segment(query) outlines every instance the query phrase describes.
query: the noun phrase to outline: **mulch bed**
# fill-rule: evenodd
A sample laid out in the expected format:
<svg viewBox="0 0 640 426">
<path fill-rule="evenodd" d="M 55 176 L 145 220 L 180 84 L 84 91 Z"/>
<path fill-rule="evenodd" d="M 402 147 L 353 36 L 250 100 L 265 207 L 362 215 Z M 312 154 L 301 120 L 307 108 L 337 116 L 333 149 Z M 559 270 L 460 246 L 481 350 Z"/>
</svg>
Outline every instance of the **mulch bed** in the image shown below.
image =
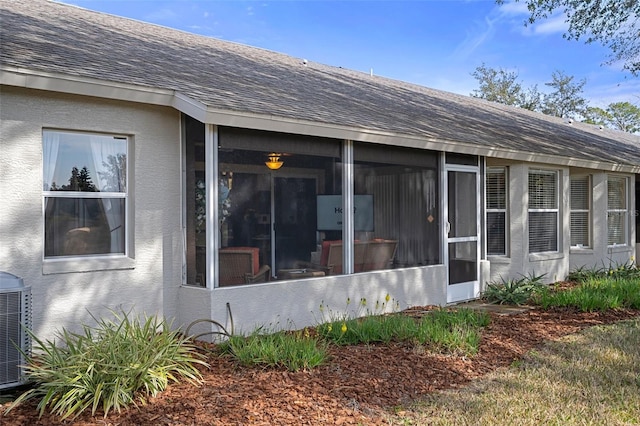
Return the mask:
<svg viewBox="0 0 640 426">
<path fill-rule="evenodd" d="M 111 413 L 107 417 L 83 415 L 72 421 L 63 422 L 52 416 L 46 415 L 39 419 L 33 403 L 19 407 L 0 419 L 0 424 L 17 425 L 227 425 L 381 425 L 393 408 L 414 401 L 431 392 L 464 386 L 471 381 L 497 369 L 507 366 L 544 341 L 574 333 L 586 327 L 639 317 L 640 310 L 618 310 L 605 312 L 583 313 L 570 309 L 539 310 L 533 309 L 522 313 L 506 315 L 490 311 L 491 323 L 483 332 L 479 353 L 471 357 L 433 354 L 407 344 L 331 347 L 331 360 L 325 365 L 312 370 L 292 373 L 278 370 L 241 367 L 228 358 L 211 357 L 209 369 L 203 370 L 204 382 L 199 388 L 185 383 L 171 385 L 167 390 L 144 406 Z M 424 314 L 430 307 L 412 308 L 407 313 L 416 316 Z M 0 405 L 0 414 L 7 407 Z"/>
</svg>

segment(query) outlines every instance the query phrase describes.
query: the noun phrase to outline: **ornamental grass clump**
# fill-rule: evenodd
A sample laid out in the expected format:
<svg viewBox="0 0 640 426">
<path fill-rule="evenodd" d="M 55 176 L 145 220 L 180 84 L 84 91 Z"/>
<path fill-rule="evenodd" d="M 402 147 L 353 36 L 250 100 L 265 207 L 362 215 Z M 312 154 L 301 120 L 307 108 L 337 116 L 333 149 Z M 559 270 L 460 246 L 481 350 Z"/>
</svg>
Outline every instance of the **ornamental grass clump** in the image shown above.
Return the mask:
<svg viewBox="0 0 640 426">
<path fill-rule="evenodd" d="M 640 309 L 640 278 L 634 278 L 616 277 L 614 273 L 610 276 L 586 278 L 580 285 L 573 288 L 557 292 L 550 292 L 542 294 L 538 297 L 537 303 L 544 309 L 552 307 L 574 307 L 586 312 L 625 308 L 634 309 Z"/>
<path fill-rule="evenodd" d="M 243 365 L 254 366 L 262 366 L 280 368 L 284 368 L 290 371 L 308 370 L 324 363 L 327 358 L 327 349 L 325 344 L 314 337 L 310 336 L 308 330 L 289 332 L 282 331 L 264 334 L 257 331 L 248 336 L 233 335 L 219 345 L 221 353 L 230 355 Z"/>
<path fill-rule="evenodd" d="M 529 302 L 536 292 L 540 291 L 545 287 L 541 282 L 545 274 L 539 275 L 522 276 L 520 279 L 512 279 L 489 283 L 483 294 L 484 299 L 491 303 L 514 305 L 522 305 Z"/>
<path fill-rule="evenodd" d="M 26 372 L 32 387 L 16 399 L 10 408 L 31 399 L 40 399 L 37 407 L 41 417 L 47 409 L 64 419 L 74 418 L 89 408 L 93 416 L 101 408 L 105 417 L 112 410 L 120 411 L 124 406 L 144 404 L 149 396 L 154 396 L 166 388 L 169 383 L 183 379 L 195 384 L 200 383 L 202 377 L 196 365 L 207 366 L 203 357 L 191 343 L 177 331 L 172 331 L 169 324 L 155 317 L 148 317 L 142 321 L 124 312 L 120 313 L 113 312 L 114 320 L 96 319 L 97 326 L 83 325 L 83 332 L 78 334 L 63 330 L 57 334 L 58 342 L 40 340 L 32 334 L 34 342 L 34 357 L 28 357 Z"/>
</svg>

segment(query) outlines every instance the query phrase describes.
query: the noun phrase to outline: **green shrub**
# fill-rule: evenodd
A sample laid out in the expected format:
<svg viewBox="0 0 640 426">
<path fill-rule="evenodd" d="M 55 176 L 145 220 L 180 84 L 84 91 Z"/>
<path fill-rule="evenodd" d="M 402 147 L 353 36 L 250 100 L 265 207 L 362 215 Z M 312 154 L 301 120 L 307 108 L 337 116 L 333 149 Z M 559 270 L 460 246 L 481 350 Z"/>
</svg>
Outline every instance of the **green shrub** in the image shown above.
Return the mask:
<svg viewBox="0 0 640 426">
<path fill-rule="evenodd" d="M 623 308 L 640 309 L 640 279 L 636 278 L 619 278 L 613 273 L 605 277 L 599 278 L 595 277 L 587 279 L 579 286 L 569 289 L 557 292 L 551 292 L 541 295 L 538 299 L 538 303 L 542 308 L 559 307 L 574 307 L 586 312 L 595 311 L 602 311 L 610 309 Z"/>
<path fill-rule="evenodd" d="M 640 279 L 640 271 L 632 257 L 630 261 L 623 263 L 616 263 L 610 262 L 608 266 L 588 268 L 584 267 L 577 268 L 569 273 L 566 280 L 582 283 L 595 279 L 606 278 Z"/>
<path fill-rule="evenodd" d="M 487 325 L 491 319 L 488 314 L 467 309 L 437 309 L 430 312 L 417 322 L 414 318 L 402 314 L 369 316 L 369 317 L 340 320 L 322 324 L 317 327 L 317 331 L 320 336 L 335 344 L 342 345 L 349 345 L 396 342 L 410 342 L 426 346 L 435 351 L 442 352 L 460 352 L 471 354 L 476 352 L 479 344 L 480 336 L 478 329 Z"/>
<path fill-rule="evenodd" d="M 75 417 L 90 408 L 93 415 L 101 407 L 105 416 L 113 409 L 119 411 L 130 404 L 145 403 L 148 396 L 154 396 L 166 388 L 170 381 L 176 382 L 182 378 L 195 384 L 200 382 L 202 376 L 195 365 L 206 365 L 202 356 L 188 340 L 176 331 L 172 331 L 167 323 L 154 317 L 147 317 L 144 322 L 130 318 L 128 314 L 113 312 L 114 320 L 96 319 L 97 325 L 92 327 L 83 324 L 83 333 L 78 334 L 63 330 L 57 334 L 60 344 L 50 341 L 43 341 L 32 335 L 35 344 L 33 357 L 28 357 L 27 376 L 34 386 L 18 397 L 10 409 L 31 398 L 40 398 L 38 408 L 40 417 L 48 409 L 63 419 Z"/>
<path fill-rule="evenodd" d="M 541 282 L 545 274 L 537 276 L 533 275 L 527 276 L 523 276 L 519 279 L 502 280 L 501 282 L 490 282 L 482 295 L 488 302 L 492 303 L 516 305 L 522 305 L 528 303 L 535 293 L 545 287 Z"/>
<path fill-rule="evenodd" d="M 316 338 L 309 335 L 307 330 L 290 333 L 282 331 L 268 334 L 262 334 L 257 331 L 246 337 L 238 335 L 232 336 L 227 340 L 219 344 L 219 348 L 222 353 L 231 355 L 239 362 L 244 365 L 258 365 L 272 367 L 283 367 L 290 371 L 297 371 L 303 369 L 311 369 L 325 362 L 327 358 L 326 346 Z"/>
</svg>

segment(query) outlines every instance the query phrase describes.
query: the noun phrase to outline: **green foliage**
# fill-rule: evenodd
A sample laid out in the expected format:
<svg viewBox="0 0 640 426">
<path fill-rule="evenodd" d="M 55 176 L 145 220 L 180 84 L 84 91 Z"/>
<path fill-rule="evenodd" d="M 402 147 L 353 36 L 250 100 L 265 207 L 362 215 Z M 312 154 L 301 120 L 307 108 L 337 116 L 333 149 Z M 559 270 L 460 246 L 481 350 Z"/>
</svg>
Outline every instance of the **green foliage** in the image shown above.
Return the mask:
<svg viewBox="0 0 640 426">
<path fill-rule="evenodd" d="M 587 101 L 581 96 L 586 80 L 574 82 L 574 76 L 568 76 L 561 71 L 556 70 L 552 74 L 552 81 L 544 84 L 553 90 L 546 93 L 540 93 L 536 84 L 525 90 L 517 80 L 518 76 L 517 72 L 487 67 L 484 63 L 471 74 L 479 83 L 479 89 L 472 91 L 471 96 L 508 105 L 512 105 L 558 117 L 573 118 L 584 113 L 587 107 Z"/>
<path fill-rule="evenodd" d="M 640 23 L 637 18 L 640 14 L 640 2 L 633 0 L 602 0 L 596 1 L 574 0 L 514 0 L 526 3 L 530 16 L 528 20 L 530 24 L 553 17 L 558 13 L 562 13 L 566 15 L 569 28 L 563 36 L 570 40 L 585 37 L 587 43 L 598 42 L 608 47 L 612 53 L 608 62 L 609 64 L 620 61 L 624 64 L 623 68 L 637 76 L 640 71 L 640 40 L 638 36 L 640 29 Z M 495 0 L 499 4 L 503 4 L 507 0 Z"/>
<path fill-rule="evenodd" d="M 489 316 L 485 313 L 462 309 L 453 310 L 437 309 L 430 312 L 419 320 L 402 314 L 382 315 L 334 321 L 317 326 L 318 335 L 335 344 L 342 345 L 349 345 L 398 342 L 410 342 L 428 347 L 432 350 L 440 352 L 462 352 L 466 354 L 474 354 L 477 350 L 480 337 L 479 328 L 486 326 L 489 322 Z"/>
<path fill-rule="evenodd" d="M 112 410 L 118 410 L 131 404 L 146 403 L 147 396 L 154 396 L 166 388 L 170 381 L 177 382 L 182 378 L 193 383 L 200 383 L 201 375 L 195 365 L 206 365 L 196 348 L 176 331 L 171 331 L 167 323 L 151 316 L 143 322 L 124 313 L 113 312 L 114 320 L 96 319 L 97 325 L 92 327 L 83 324 L 83 333 L 77 334 L 64 330 L 57 334 L 60 344 L 50 341 L 42 341 L 33 335 L 35 356 L 28 358 L 26 369 L 29 380 L 33 382 L 33 387 L 25 392 L 12 404 L 11 408 L 29 399 L 39 398 L 38 408 L 40 416 L 48 409 L 63 419 L 74 418 L 89 408 L 94 415 L 101 407 L 105 416 Z"/>
<path fill-rule="evenodd" d="M 617 276 L 612 275 L 605 277 L 596 277 L 586 278 L 581 285 L 570 289 L 557 292 L 549 292 L 541 295 L 536 302 L 545 309 L 552 307 L 574 307 L 586 312 L 623 308 L 640 309 L 640 279 Z"/>
<path fill-rule="evenodd" d="M 488 284 L 486 289 L 483 294 L 484 298 L 491 303 L 518 305 L 522 305 L 528 303 L 536 292 L 542 291 L 546 287 L 541 282 L 544 275 L 535 275 L 523 276 L 519 279 L 515 279 L 503 280 L 499 282 L 492 282 Z"/>
<path fill-rule="evenodd" d="M 545 96 L 544 95 L 542 111 L 545 114 L 563 118 L 574 118 L 578 115 L 582 115 L 587 107 L 587 101 L 582 96 L 584 85 L 587 83 L 585 79 L 578 82 L 574 82 L 574 77 L 566 75 L 564 72 L 556 70 L 552 74 L 552 81 L 544 84 L 554 90 Z"/>
<path fill-rule="evenodd" d="M 596 279 L 607 278 L 640 279 L 640 270 L 636 265 L 633 257 L 631 260 L 625 263 L 611 263 L 607 266 L 590 268 L 582 267 L 577 268 L 569 273 L 566 280 L 581 283 Z"/>
<path fill-rule="evenodd" d="M 640 107 L 627 102 L 610 103 L 605 109 L 595 107 L 591 107 L 587 108 L 585 122 L 615 129 L 631 133 L 635 133 L 640 132 Z"/>
<path fill-rule="evenodd" d="M 282 367 L 290 371 L 298 371 L 302 369 L 310 369 L 322 364 L 327 360 L 327 349 L 325 344 L 316 338 L 310 336 L 307 330 L 290 333 L 282 331 L 273 333 L 263 334 L 257 331 L 247 337 L 235 335 L 219 345 L 220 351 L 224 354 L 228 354 L 232 356 L 243 365 L 254 365 L 272 367 Z"/>
<path fill-rule="evenodd" d="M 502 69 L 496 69 L 488 67 L 483 63 L 471 75 L 478 81 L 480 88 L 471 92 L 471 96 L 508 105 L 512 105 L 535 111 L 539 109 L 541 102 L 541 96 L 537 89 L 536 85 L 526 91 L 522 88 L 521 84 L 517 81 L 518 73 L 514 71 L 509 71 Z"/>
<path fill-rule="evenodd" d="M 416 342 L 438 352 L 455 353 L 459 352 L 470 355 L 477 353 L 480 341 L 480 328 L 488 325 L 490 321 L 489 315 L 485 312 L 479 312 L 468 309 L 457 309 L 453 310 L 439 309 L 431 312 L 420 320 L 416 334 L 413 338 Z"/>
</svg>

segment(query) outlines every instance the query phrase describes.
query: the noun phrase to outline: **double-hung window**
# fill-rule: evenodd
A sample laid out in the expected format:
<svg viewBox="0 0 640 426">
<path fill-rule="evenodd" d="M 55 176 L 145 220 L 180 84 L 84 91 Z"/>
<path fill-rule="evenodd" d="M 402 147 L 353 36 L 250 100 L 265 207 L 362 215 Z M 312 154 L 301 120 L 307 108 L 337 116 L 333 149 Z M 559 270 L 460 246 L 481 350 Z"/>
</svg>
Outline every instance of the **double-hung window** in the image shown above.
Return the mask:
<svg viewBox="0 0 640 426">
<path fill-rule="evenodd" d="M 586 247 L 590 247 L 591 237 L 591 177 L 588 175 L 580 175 L 578 176 L 571 176 L 570 181 L 570 222 L 571 246 L 581 248 Z"/>
<path fill-rule="evenodd" d="M 528 180 L 528 212 L 529 234 L 529 253 L 557 252 L 559 249 L 559 209 L 558 172 L 547 170 L 530 170 Z"/>
<path fill-rule="evenodd" d="M 626 245 L 628 241 L 627 236 L 628 233 L 627 228 L 629 212 L 628 210 L 627 181 L 627 177 L 609 175 L 607 181 L 607 212 L 608 246 L 621 245 Z"/>
<path fill-rule="evenodd" d="M 43 131 L 43 179 L 45 258 L 55 258 L 73 256 L 126 255 L 127 205 L 127 154 L 128 140 L 125 136 L 48 130 Z"/>
<path fill-rule="evenodd" d="M 507 183 L 507 169 L 504 167 L 496 167 L 492 168 L 488 168 L 486 174 L 486 199 L 487 221 L 487 255 L 502 256 L 507 255 L 507 191 L 506 187 Z"/>
</svg>

